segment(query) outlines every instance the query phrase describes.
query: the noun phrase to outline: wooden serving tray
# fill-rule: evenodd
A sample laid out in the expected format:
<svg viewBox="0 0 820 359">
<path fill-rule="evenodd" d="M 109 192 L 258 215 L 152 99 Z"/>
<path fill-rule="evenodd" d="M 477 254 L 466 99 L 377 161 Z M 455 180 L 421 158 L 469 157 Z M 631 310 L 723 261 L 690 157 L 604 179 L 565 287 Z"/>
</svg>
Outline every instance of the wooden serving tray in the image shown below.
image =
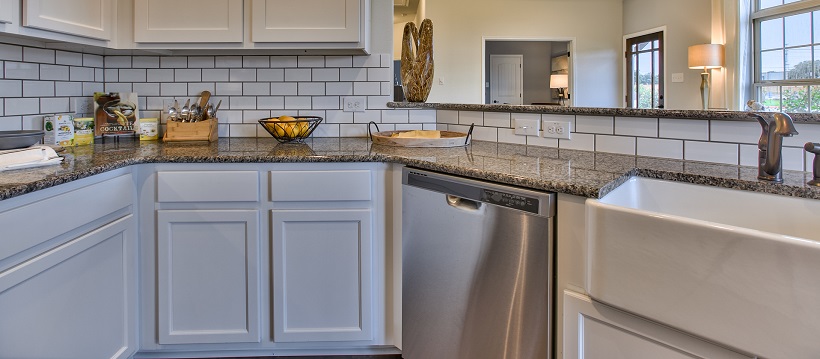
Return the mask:
<svg viewBox="0 0 820 359">
<path fill-rule="evenodd" d="M 393 137 L 393 135 L 411 131 L 387 131 L 370 133 L 370 139 L 375 144 L 400 147 L 425 147 L 429 148 L 436 147 L 454 147 L 465 146 L 469 144 L 471 139 L 471 134 L 473 125 L 468 133 L 449 131 L 438 131 L 440 134 L 440 138 L 413 138 Z M 375 126 L 378 132 L 378 125 L 372 122 L 368 126 L 368 132 L 370 132 L 370 126 Z"/>
<path fill-rule="evenodd" d="M 209 120 L 194 122 L 184 122 L 170 121 L 166 123 L 166 128 L 163 137 L 163 142 L 197 141 L 214 141 L 218 139 L 217 124 L 217 119 L 209 119 Z"/>
</svg>

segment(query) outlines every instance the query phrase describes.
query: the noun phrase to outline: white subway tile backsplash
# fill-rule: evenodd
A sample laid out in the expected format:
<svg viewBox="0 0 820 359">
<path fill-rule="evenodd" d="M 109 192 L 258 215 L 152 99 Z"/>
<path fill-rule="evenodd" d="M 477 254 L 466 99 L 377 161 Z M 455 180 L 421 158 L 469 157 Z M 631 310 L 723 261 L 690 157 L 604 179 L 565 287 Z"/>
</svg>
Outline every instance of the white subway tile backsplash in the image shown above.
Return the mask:
<svg viewBox="0 0 820 359">
<path fill-rule="evenodd" d="M 483 118 L 484 126 L 494 127 L 511 128 L 511 114 L 503 112 L 484 112 Z"/>
<path fill-rule="evenodd" d="M 238 123 L 242 123 L 243 119 L 241 110 L 237 110 L 227 109 L 227 104 L 223 102 L 223 104 L 220 109 L 218 113 L 219 122 L 226 123 L 232 123 L 230 124 Z"/>
<path fill-rule="evenodd" d="M 376 82 L 353 82 L 354 88 L 353 94 L 357 96 L 370 95 L 381 95 L 381 90 L 380 83 Z"/>
<path fill-rule="evenodd" d="M 174 82 L 174 69 L 146 69 L 147 79 L 148 82 Z"/>
<path fill-rule="evenodd" d="M 83 57 L 81 53 L 62 51 L 57 50 L 55 56 L 55 64 L 66 65 L 83 66 Z M 0 44 L 0 49 L 4 46 Z M 0 58 L 2 58 L 2 55 L 0 55 Z"/>
<path fill-rule="evenodd" d="M 202 71 L 198 69 L 175 69 L 174 72 L 174 80 L 177 82 L 196 82 L 203 81 L 202 76 Z M 120 76 L 122 77 L 122 72 Z"/>
<path fill-rule="evenodd" d="M 353 65 L 352 60 L 352 56 L 326 56 L 326 67 L 331 68 L 340 67 L 338 68 L 347 67 L 352 67 Z"/>
<path fill-rule="evenodd" d="M 394 74 L 391 68 L 367 68 L 368 77 L 368 81 L 377 81 L 392 82 Z"/>
<path fill-rule="evenodd" d="M 690 140 L 695 140 L 708 141 L 709 129 L 709 121 L 703 120 L 677 119 L 669 119 L 661 118 L 659 121 L 659 137 L 664 138 Z"/>
<path fill-rule="evenodd" d="M 324 56 L 298 56 L 297 63 L 297 67 L 325 67 L 325 61 Z"/>
<path fill-rule="evenodd" d="M 17 61 L 23 61 L 23 47 L 21 46 L 6 44 L 0 44 L 0 60 Z"/>
<path fill-rule="evenodd" d="M 347 137 L 366 137 L 368 132 L 367 131 L 367 124 L 340 124 L 340 136 Z"/>
<path fill-rule="evenodd" d="M 229 69 L 202 69 L 202 81 L 229 81 Z M 150 70 L 149 71 L 149 81 L 150 79 Z"/>
<path fill-rule="evenodd" d="M 256 81 L 257 74 L 256 69 L 229 69 L 229 81 L 236 82 L 249 82 Z"/>
<path fill-rule="evenodd" d="M 637 150 L 636 154 L 642 156 L 678 159 L 683 159 L 683 140 L 678 140 L 637 137 Z"/>
<path fill-rule="evenodd" d="M 684 146 L 684 159 L 688 160 L 720 163 L 737 165 L 739 162 L 739 144 L 719 143 L 695 141 L 685 141 Z"/>
<path fill-rule="evenodd" d="M 758 145 L 739 144 L 739 151 L 740 157 L 739 164 L 742 166 L 758 166 Z"/>
<path fill-rule="evenodd" d="M 570 140 L 563 139 L 559 139 L 559 148 L 564 149 L 569 149 L 590 151 L 594 151 L 595 147 L 595 135 L 591 134 L 579 133 L 573 133 Z"/>
<path fill-rule="evenodd" d="M 474 124 L 477 126 L 483 126 L 483 112 L 477 111 L 458 111 L 458 123 L 464 125 L 470 125 Z"/>
<path fill-rule="evenodd" d="M 803 147 L 806 142 L 820 143 L 820 124 L 814 123 L 795 123 L 795 128 L 798 132 L 798 134 L 791 137 L 783 137 L 783 145 L 791 147 Z"/>
<path fill-rule="evenodd" d="M 658 118 L 616 117 L 614 121 L 614 133 L 617 135 L 622 135 L 644 137 L 658 137 Z"/>
<path fill-rule="evenodd" d="M 5 99 L 4 112 L 4 116 L 31 115 L 40 113 L 39 108 L 40 103 L 38 98 L 8 98 Z"/>
<path fill-rule="evenodd" d="M 65 97 L 61 97 L 59 98 L 44 98 L 40 99 L 40 111 L 45 114 L 56 113 L 68 113 L 70 110 L 70 103 L 69 98 Z"/>
<path fill-rule="evenodd" d="M 409 110 L 381 110 L 381 123 L 409 123 Z"/>
<path fill-rule="evenodd" d="M 272 117 L 271 116 L 271 110 L 245 110 L 247 111 L 242 111 L 243 123 L 251 123 L 258 124 L 258 120 Z"/>
<path fill-rule="evenodd" d="M 233 110 L 243 110 L 256 109 L 257 107 L 256 97 L 250 96 L 231 96 L 229 102 L 229 108 Z"/>
<path fill-rule="evenodd" d="M 0 131 L 9 131 L 22 130 L 22 120 L 18 115 L 13 117 L 0 117 Z M 0 101 L 0 109 L 4 108 L 3 107 L 2 101 Z"/>
<path fill-rule="evenodd" d="M 348 95 L 353 95 L 353 82 L 328 82 L 326 85 L 326 95 L 341 95 L 343 96 Z"/>
<path fill-rule="evenodd" d="M 354 112 L 353 118 L 355 123 L 366 123 L 373 122 L 380 123 L 382 120 L 381 115 L 381 111 L 375 110 L 367 110 L 365 111 Z"/>
<path fill-rule="evenodd" d="M 312 98 L 308 96 L 285 96 L 285 109 L 299 110 L 302 109 L 312 109 Z"/>
<path fill-rule="evenodd" d="M 311 77 L 312 77 L 310 69 L 285 69 L 285 81 L 291 82 L 300 81 L 311 81 Z"/>
<path fill-rule="evenodd" d="M 751 144 L 757 143 L 761 132 L 761 128 L 759 124 L 755 122 L 735 121 L 722 121 L 712 120 L 710 123 L 710 141 L 719 142 L 729 142 Z"/>
<path fill-rule="evenodd" d="M 367 96 L 367 109 L 388 109 L 387 103 L 393 100 L 393 96 Z"/>
<path fill-rule="evenodd" d="M 392 83 L 388 82 L 381 82 L 381 94 L 384 95 L 393 95 L 394 87 Z"/>
<path fill-rule="evenodd" d="M 782 165 L 784 170 L 790 170 L 801 171 L 805 170 L 804 167 L 804 152 L 802 148 L 796 148 L 784 147 L 782 150 Z M 811 172 L 811 166 L 807 169 Z"/>
<path fill-rule="evenodd" d="M 358 68 L 377 67 L 381 67 L 381 59 L 380 55 L 376 54 L 372 54 L 365 56 L 353 56 L 353 66 Z"/>
<path fill-rule="evenodd" d="M 23 97 L 39 97 L 54 96 L 55 90 L 54 81 L 23 81 Z"/>
<path fill-rule="evenodd" d="M 187 68 L 188 66 L 187 61 L 187 57 L 183 56 L 173 56 L 169 57 L 160 57 L 160 66 L 163 68 Z"/>
<path fill-rule="evenodd" d="M 161 83 L 160 86 L 160 92 L 161 96 L 167 96 L 165 97 L 176 96 L 186 96 L 188 93 L 188 88 L 187 83 Z"/>
<path fill-rule="evenodd" d="M 95 78 L 95 82 L 103 82 L 105 81 L 104 74 L 104 70 L 99 68 L 95 68 L 94 70 Z"/>
<path fill-rule="evenodd" d="M 249 83 L 242 83 L 242 93 L 244 96 L 255 95 L 270 95 L 270 86 L 268 83 L 258 82 L 253 82 Z"/>
<path fill-rule="evenodd" d="M 284 96 L 261 96 L 257 98 L 257 107 L 261 109 L 284 109 Z"/>
<path fill-rule="evenodd" d="M 339 96 L 314 96 L 312 99 L 312 109 L 334 110 L 342 108 L 341 101 Z"/>
<path fill-rule="evenodd" d="M 89 82 L 91 81 L 95 81 L 95 72 L 93 68 L 85 67 L 76 67 L 72 66 L 69 70 L 69 77 L 71 81 L 85 81 Z"/>
<path fill-rule="evenodd" d="M 290 68 L 297 67 L 298 63 L 297 56 L 272 56 L 270 59 L 270 68 Z"/>
<path fill-rule="evenodd" d="M 425 109 L 423 110 L 413 110 L 409 111 L 409 122 L 413 123 L 432 124 L 436 124 L 436 110 L 429 110 Z M 486 116 L 485 119 L 486 122 Z"/>
<path fill-rule="evenodd" d="M 83 93 L 87 96 L 91 96 L 92 94 L 96 92 L 100 92 L 104 91 L 104 88 L 103 83 L 89 82 L 84 82 L 82 83 L 83 89 Z"/>
<path fill-rule="evenodd" d="M 104 57 L 99 55 L 89 54 L 82 54 L 83 61 L 82 62 L 82 66 L 91 67 L 104 68 Z"/>
<path fill-rule="evenodd" d="M 147 82 L 147 73 L 145 69 L 120 69 L 119 72 L 119 82 Z M 182 81 L 181 79 L 177 78 L 176 81 Z"/>
<path fill-rule="evenodd" d="M 334 81 L 336 82 L 340 80 L 340 73 L 339 69 L 333 68 L 316 68 L 312 70 L 312 81 Z"/>
<path fill-rule="evenodd" d="M 473 130 L 472 137 L 474 140 L 487 141 L 498 142 L 498 130 L 500 129 L 489 127 L 475 127 Z M 463 125 L 454 130 L 465 133 L 469 130 L 469 126 Z M 449 126 L 452 128 L 456 128 L 455 126 Z"/>
<path fill-rule="evenodd" d="M 270 67 L 270 56 L 243 56 L 243 60 L 242 64 L 244 68 L 266 68 Z"/>
<path fill-rule="evenodd" d="M 298 83 L 275 82 L 271 84 L 271 95 L 298 95 Z"/>
<path fill-rule="evenodd" d="M 30 62 L 34 62 L 48 64 L 55 64 L 55 50 L 45 49 L 30 47 L 23 47 L 23 61 Z"/>
<path fill-rule="evenodd" d="M 160 96 L 160 83 L 133 83 L 133 91 L 137 93 L 139 97 L 148 96 Z M 155 106 L 151 108 L 156 108 Z"/>
<path fill-rule="evenodd" d="M 325 82 L 299 82 L 297 87 L 298 91 L 298 95 L 325 95 Z"/>
<path fill-rule="evenodd" d="M 105 69 L 104 72 L 104 80 L 103 82 L 107 81 L 110 82 L 119 82 L 119 70 L 117 69 Z"/>
<path fill-rule="evenodd" d="M 82 82 L 55 82 L 55 96 L 72 96 L 76 97 L 79 96 L 83 96 L 82 87 Z"/>
<path fill-rule="evenodd" d="M 159 68 L 159 64 L 160 64 L 158 56 L 134 56 L 132 59 L 132 68 L 142 68 L 146 69 L 151 68 Z"/>
<path fill-rule="evenodd" d="M 221 96 L 238 95 L 243 95 L 243 84 L 238 82 L 231 82 L 229 83 L 216 83 L 215 95 Z"/>
<path fill-rule="evenodd" d="M 392 54 L 381 54 L 381 67 L 387 67 L 392 68 L 394 60 Z"/>
<path fill-rule="evenodd" d="M 242 56 L 214 56 L 214 68 L 241 68 L 243 63 Z"/>
<path fill-rule="evenodd" d="M 132 57 L 128 56 L 106 56 L 104 59 L 104 68 L 128 68 L 132 67 Z M 83 64 L 86 66 L 90 66 L 91 65 Z"/>
<path fill-rule="evenodd" d="M 367 81 L 367 73 L 366 69 L 360 68 L 340 68 L 340 81 Z"/>
<path fill-rule="evenodd" d="M 257 69 L 257 81 L 280 82 L 284 80 L 284 69 Z"/>
<path fill-rule="evenodd" d="M 510 128 L 498 128 L 498 142 L 504 143 L 521 144 L 527 144 L 527 136 L 522 136 L 514 134 L 514 129 Z"/>
<path fill-rule="evenodd" d="M 340 134 L 340 124 L 324 123 L 316 127 L 311 137 L 338 137 Z"/>
<path fill-rule="evenodd" d="M 105 83 L 104 86 L 106 92 L 132 92 L 133 90 L 132 83 Z"/>
<path fill-rule="evenodd" d="M 28 116 L 22 116 L 22 120 L 23 130 L 43 130 L 43 115 L 30 115 Z"/>
<path fill-rule="evenodd" d="M 23 91 L 23 81 L 19 80 L 0 80 L 0 97 L 22 97 Z"/>
<path fill-rule="evenodd" d="M 5 78 L 10 79 L 39 79 L 39 65 L 37 64 L 9 61 L 4 61 L 5 73 Z M 91 74 L 91 80 L 93 80 L 93 70 L 89 69 Z"/>
<path fill-rule="evenodd" d="M 595 150 L 601 152 L 614 153 L 632 155 L 636 154 L 636 137 L 625 136 L 595 135 Z"/>
<path fill-rule="evenodd" d="M 436 113 L 438 123 L 447 124 L 459 124 L 459 111 L 447 110 L 437 110 L 437 115 Z"/>
<path fill-rule="evenodd" d="M 424 129 L 423 124 L 395 124 L 394 130 L 400 131 L 417 130 L 422 130 Z"/>
<path fill-rule="evenodd" d="M 614 118 L 606 116 L 585 116 L 577 115 L 575 121 L 575 125 L 573 128 L 573 132 L 604 134 L 614 134 Z"/>
<path fill-rule="evenodd" d="M 65 66 L 44 64 L 40 66 L 40 80 L 56 80 L 65 81 L 69 80 L 69 67 Z"/>
<path fill-rule="evenodd" d="M 325 115 L 323 123 L 354 123 L 354 112 L 346 112 L 339 110 L 328 110 Z"/>
<path fill-rule="evenodd" d="M 545 138 L 537 136 L 525 136 L 527 141 L 527 145 L 546 147 L 557 148 L 559 145 L 559 140 L 552 138 Z"/>
<path fill-rule="evenodd" d="M 259 137 L 257 133 L 257 129 L 262 127 L 257 124 L 256 125 L 252 124 L 230 124 L 230 137 Z"/>
</svg>

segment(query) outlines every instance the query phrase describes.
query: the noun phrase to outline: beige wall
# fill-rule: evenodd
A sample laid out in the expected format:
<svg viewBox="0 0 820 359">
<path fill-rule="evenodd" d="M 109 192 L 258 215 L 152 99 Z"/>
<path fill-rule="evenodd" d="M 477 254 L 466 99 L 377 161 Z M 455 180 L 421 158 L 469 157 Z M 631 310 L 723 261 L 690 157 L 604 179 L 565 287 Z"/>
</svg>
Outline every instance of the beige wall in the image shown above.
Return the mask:
<svg viewBox="0 0 820 359">
<path fill-rule="evenodd" d="M 622 0 L 504 0 L 438 0 L 425 3 L 425 15 L 434 22 L 434 53 L 436 77 L 428 102 L 482 103 L 482 49 L 483 37 L 498 38 L 535 38 L 547 40 L 573 40 L 575 48 L 571 50 L 574 63 L 572 95 L 574 106 L 619 107 L 622 103 L 620 72 L 622 64 Z"/>
<path fill-rule="evenodd" d="M 712 0 L 623 0 L 623 34 L 627 35 L 664 26 L 666 27 L 665 38 L 666 44 L 665 49 L 666 65 L 665 74 L 666 84 L 665 103 L 667 109 L 698 109 L 702 108 L 699 89 L 701 81 L 700 70 L 692 70 L 688 68 L 687 47 L 693 45 L 711 43 L 712 25 Z M 684 83 L 671 83 L 671 77 L 672 73 L 684 73 Z"/>
</svg>

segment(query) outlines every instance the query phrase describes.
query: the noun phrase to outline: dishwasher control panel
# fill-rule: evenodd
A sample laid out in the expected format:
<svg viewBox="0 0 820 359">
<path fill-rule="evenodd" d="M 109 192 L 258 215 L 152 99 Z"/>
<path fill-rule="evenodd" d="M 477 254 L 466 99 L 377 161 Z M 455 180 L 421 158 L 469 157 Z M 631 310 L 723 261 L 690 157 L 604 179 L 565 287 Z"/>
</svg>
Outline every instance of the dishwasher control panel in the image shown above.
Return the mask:
<svg viewBox="0 0 820 359">
<path fill-rule="evenodd" d="M 532 213 L 538 213 L 539 205 L 539 200 L 536 198 L 529 197 L 518 194 L 514 194 L 496 190 L 484 188 L 486 189 L 482 189 L 480 201 L 496 205 L 510 208 Z"/>
</svg>

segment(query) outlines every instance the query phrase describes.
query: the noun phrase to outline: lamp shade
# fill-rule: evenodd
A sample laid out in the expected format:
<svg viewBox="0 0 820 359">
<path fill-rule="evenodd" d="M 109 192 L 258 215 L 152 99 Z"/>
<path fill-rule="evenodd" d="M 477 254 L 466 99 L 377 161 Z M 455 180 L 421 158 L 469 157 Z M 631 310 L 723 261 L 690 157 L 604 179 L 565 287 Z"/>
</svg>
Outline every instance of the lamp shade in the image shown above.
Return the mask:
<svg viewBox="0 0 820 359">
<path fill-rule="evenodd" d="M 568 75 L 566 74 L 552 74 L 554 75 L 550 75 L 550 79 L 549 86 L 551 88 L 567 88 L 568 86 Z"/>
<path fill-rule="evenodd" d="M 688 65 L 690 69 L 698 69 L 719 68 L 724 66 L 725 62 L 725 54 L 724 45 L 718 44 L 702 44 L 688 47 Z"/>
</svg>

